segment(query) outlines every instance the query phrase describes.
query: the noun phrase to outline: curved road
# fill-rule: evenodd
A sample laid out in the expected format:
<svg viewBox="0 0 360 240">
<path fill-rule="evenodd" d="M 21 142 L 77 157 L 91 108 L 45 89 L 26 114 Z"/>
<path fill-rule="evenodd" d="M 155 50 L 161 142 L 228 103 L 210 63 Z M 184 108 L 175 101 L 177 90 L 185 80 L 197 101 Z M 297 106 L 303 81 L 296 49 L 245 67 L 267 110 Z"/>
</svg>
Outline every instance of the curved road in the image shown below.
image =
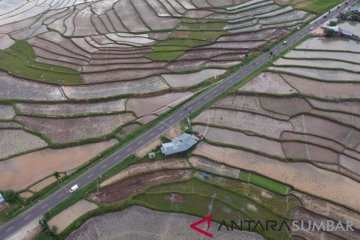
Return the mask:
<svg viewBox="0 0 360 240">
<path fill-rule="evenodd" d="M 227 90 L 242 80 L 261 66 L 271 61 L 272 57 L 278 55 L 290 45 L 294 44 L 308 34 L 314 26 L 315 29 L 330 18 L 342 11 L 354 1 L 352 0 L 347 5 L 344 3 L 324 17 L 320 17 L 295 34 L 289 37 L 286 44 L 280 43 L 268 52 L 261 55 L 256 59 L 225 80 L 218 83 L 175 112 L 164 120 L 145 133 L 137 137 L 118 151 L 95 166 L 45 199 L 41 201 L 26 211 L 4 225 L 0 229 L 0 240 L 5 239 L 13 234 L 37 218 L 69 197 L 68 189 L 72 186 L 76 184 L 81 188 L 93 181 L 113 167 L 121 162 L 148 143 L 164 133 L 173 125 L 186 117 L 192 112 L 200 108 L 206 104 L 211 100 L 223 92 Z M 272 52 L 273 56 L 269 53 Z"/>
</svg>

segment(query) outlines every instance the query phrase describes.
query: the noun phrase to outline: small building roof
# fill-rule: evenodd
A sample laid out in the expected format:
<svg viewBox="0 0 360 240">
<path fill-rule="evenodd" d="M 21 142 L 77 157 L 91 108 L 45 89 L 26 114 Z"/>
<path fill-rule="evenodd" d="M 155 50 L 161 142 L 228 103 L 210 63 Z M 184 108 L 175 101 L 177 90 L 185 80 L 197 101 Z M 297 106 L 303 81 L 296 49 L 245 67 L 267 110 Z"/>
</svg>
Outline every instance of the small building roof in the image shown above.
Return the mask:
<svg viewBox="0 0 360 240">
<path fill-rule="evenodd" d="M 0 203 L 6 202 L 5 201 L 5 200 L 0 192 Z"/>
<path fill-rule="evenodd" d="M 339 32 L 339 26 L 326 26 L 323 28 L 334 30 L 332 31 Z"/>
<path fill-rule="evenodd" d="M 185 133 L 174 139 L 170 142 L 162 144 L 161 148 L 161 152 L 166 155 L 169 155 L 177 153 L 183 152 L 189 149 L 196 144 L 199 140 L 195 135 L 192 135 Z"/>
<path fill-rule="evenodd" d="M 345 29 L 340 28 L 340 32 L 342 35 L 349 36 L 353 36 L 353 35 L 352 31 Z"/>
<path fill-rule="evenodd" d="M 352 7 L 351 6 L 350 11 L 358 13 L 360 13 L 360 6 L 353 6 L 355 7 Z"/>
</svg>

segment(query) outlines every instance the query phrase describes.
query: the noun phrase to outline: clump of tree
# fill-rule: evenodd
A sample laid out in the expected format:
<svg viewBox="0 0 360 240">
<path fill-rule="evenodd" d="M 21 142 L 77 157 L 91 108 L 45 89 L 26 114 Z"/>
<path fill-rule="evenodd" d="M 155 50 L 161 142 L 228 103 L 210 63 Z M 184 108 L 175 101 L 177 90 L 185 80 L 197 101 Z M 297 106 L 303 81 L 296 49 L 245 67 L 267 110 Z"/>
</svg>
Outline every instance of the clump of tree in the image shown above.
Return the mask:
<svg viewBox="0 0 360 240">
<path fill-rule="evenodd" d="M 42 227 L 42 231 L 33 239 L 38 240 L 56 240 L 60 238 L 57 235 L 58 231 L 58 227 L 54 225 L 50 229 L 47 223 L 42 219 L 39 222 L 39 223 Z"/>
<path fill-rule="evenodd" d="M 360 22 L 360 15 L 358 14 L 353 13 L 349 12 L 345 12 L 347 13 L 340 13 L 339 19 L 345 21 L 355 21 Z"/>
<path fill-rule="evenodd" d="M 325 37 L 331 37 L 335 36 L 336 33 L 333 29 L 325 28 L 324 33 Z"/>
<path fill-rule="evenodd" d="M 337 22 L 335 21 L 330 21 L 329 26 L 333 27 L 337 26 Z"/>
<path fill-rule="evenodd" d="M 11 204 L 16 202 L 18 199 L 18 195 L 15 191 L 11 190 L 7 190 L 2 192 L 2 195 L 5 201 Z"/>
</svg>

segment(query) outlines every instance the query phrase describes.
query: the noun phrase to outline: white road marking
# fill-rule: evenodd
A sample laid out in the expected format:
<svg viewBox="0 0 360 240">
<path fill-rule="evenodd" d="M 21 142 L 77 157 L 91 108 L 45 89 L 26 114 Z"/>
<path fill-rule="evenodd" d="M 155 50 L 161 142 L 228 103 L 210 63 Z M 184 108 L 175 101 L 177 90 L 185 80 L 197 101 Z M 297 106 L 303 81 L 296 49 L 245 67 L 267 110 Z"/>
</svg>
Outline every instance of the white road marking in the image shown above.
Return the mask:
<svg viewBox="0 0 360 240">
<path fill-rule="evenodd" d="M 125 151 L 128 152 L 132 151 L 132 147 L 130 147 Z"/>
<path fill-rule="evenodd" d="M 28 215 L 23 219 L 26 220 L 32 216 L 30 215 Z"/>
<path fill-rule="evenodd" d="M 153 132 L 151 133 L 150 133 L 149 137 L 152 137 L 156 134 Z"/>
<path fill-rule="evenodd" d="M 142 138 L 138 143 L 138 144 L 142 144 L 143 142 Z M 160 129 L 161 129 L 161 128 L 160 127 Z"/>
<path fill-rule="evenodd" d="M 61 198 L 64 194 L 65 193 L 61 193 L 58 197 L 59 198 Z"/>
<path fill-rule="evenodd" d="M 43 209 L 49 205 L 46 203 L 40 208 Z"/>
<path fill-rule="evenodd" d="M 108 165 L 105 164 L 100 167 L 103 169 Z"/>
<path fill-rule="evenodd" d="M 4 231 L 7 232 L 14 228 L 14 226 L 12 226 L 8 228 Z"/>
<path fill-rule="evenodd" d="M 91 178 L 94 174 L 92 172 L 91 174 L 87 176 L 87 178 Z"/>
</svg>

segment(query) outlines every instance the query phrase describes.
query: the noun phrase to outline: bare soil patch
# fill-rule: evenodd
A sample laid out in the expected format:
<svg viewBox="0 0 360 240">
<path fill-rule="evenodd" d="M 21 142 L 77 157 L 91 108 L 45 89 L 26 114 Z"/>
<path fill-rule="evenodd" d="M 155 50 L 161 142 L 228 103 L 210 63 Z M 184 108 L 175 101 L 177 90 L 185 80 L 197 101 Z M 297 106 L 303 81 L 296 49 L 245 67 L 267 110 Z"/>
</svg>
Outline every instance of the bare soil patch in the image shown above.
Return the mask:
<svg viewBox="0 0 360 240">
<path fill-rule="evenodd" d="M 296 191 L 292 191 L 291 193 L 298 197 L 302 201 L 304 208 L 305 208 L 316 213 L 338 221 L 346 222 L 346 221 L 351 221 L 356 228 L 360 230 L 360 214 L 344 207 L 340 205 L 337 205 L 331 202 L 309 195 Z"/>
<path fill-rule="evenodd" d="M 26 103 L 19 103 L 15 105 L 20 111 L 21 113 L 28 114 L 34 114 L 50 116 L 74 116 L 88 114 L 106 114 L 125 111 L 125 103 L 126 99 L 119 99 L 121 100 L 98 102 L 100 103 L 70 103 L 72 104 L 66 103 L 48 104 Z"/>
<path fill-rule="evenodd" d="M 240 92 L 256 92 L 274 94 L 292 94 L 297 92 L 294 88 L 287 84 L 278 74 L 267 72 L 263 72 L 239 89 Z"/>
<path fill-rule="evenodd" d="M 97 138 L 105 136 L 113 132 L 117 128 L 126 123 L 134 119 L 133 114 L 129 113 L 124 113 L 122 114 L 109 115 L 103 116 L 85 117 L 64 119 L 42 118 L 35 118 L 23 116 L 20 116 L 16 118 L 19 121 L 30 128 L 40 132 L 49 137 L 53 143 L 66 143 L 73 142 L 85 139 L 93 138 Z"/>
<path fill-rule="evenodd" d="M 192 96 L 192 92 L 173 92 L 175 93 L 170 93 L 158 96 L 153 97 L 139 98 L 132 98 L 127 101 L 126 107 L 127 111 L 131 111 L 133 112 L 139 117 L 152 113 L 157 110 L 163 107 L 170 106 L 174 106 L 180 103 L 186 99 Z"/>
<path fill-rule="evenodd" d="M 52 177 L 47 178 L 44 180 L 34 185 L 29 188 L 30 191 L 37 192 L 41 191 L 43 189 L 53 183 L 57 181 L 57 180 L 54 176 L 50 176 Z"/>
<path fill-rule="evenodd" d="M 332 164 L 338 164 L 339 162 L 339 157 L 338 153 L 337 153 L 325 148 L 323 148 L 309 144 L 294 142 L 283 142 L 282 144 L 286 157 L 290 159 L 299 160 L 307 160 L 311 161 L 327 163 Z"/>
<path fill-rule="evenodd" d="M 119 181 L 107 186 L 103 187 L 97 192 L 92 193 L 89 198 L 102 203 L 109 203 L 125 199 L 132 195 L 149 186 L 158 184 L 163 183 L 179 180 L 189 179 L 191 176 L 191 171 L 187 170 L 168 170 L 164 171 L 144 174 L 139 176 L 130 177 L 122 181 Z"/>
<path fill-rule="evenodd" d="M 0 104 L 0 119 L 4 120 L 8 120 L 12 119 L 15 115 L 15 112 L 12 106 L 10 105 L 8 105 Z"/>
<path fill-rule="evenodd" d="M 70 235 L 67 239 L 70 240 L 82 240 L 111 239 L 131 240 L 136 239 L 156 240 L 160 239 L 165 240 L 199 239 L 199 233 L 189 229 L 188 225 L 193 222 L 198 221 L 198 217 L 183 214 L 173 213 L 166 213 L 147 209 L 142 207 L 134 206 L 121 211 L 107 214 L 90 219 L 81 227 Z M 265 240 L 260 234 L 243 231 L 216 231 L 220 225 L 216 223 L 212 223 L 209 231 L 214 232 L 214 238 L 219 239 L 236 240 L 240 239 L 253 240 Z M 140 228 L 136 227 L 138 226 L 143 226 Z"/>
<path fill-rule="evenodd" d="M 150 152 L 154 150 L 160 146 L 162 142 L 160 138 L 153 140 L 152 142 L 147 145 L 145 145 L 142 149 L 138 150 L 135 154 L 135 156 L 141 158 L 145 156 Z"/>
<path fill-rule="evenodd" d="M 319 239 L 323 238 L 329 240 L 335 240 L 346 239 L 359 240 L 360 238 L 360 231 L 358 230 L 353 231 L 355 232 L 349 231 L 341 231 L 340 228 L 336 231 L 331 231 L 331 233 L 324 231 L 320 231 L 316 230 L 314 231 L 310 231 L 302 230 L 294 232 L 294 233 L 299 234 L 303 236 L 305 236 L 311 239 Z M 311 222 L 313 224 L 317 223 L 315 224 L 321 225 L 319 224 L 324 223 L 330 219 L 323 216 L 310 211 L 303 208 L 296 208 L 292 213 L 292 219 L 303 221 L 307 223 Z M 343 222 L 344 226 L 346 225 L 346 222 Z M 294 229 L 290 230 L 294 231 Z"/>
<path fill-rule="evenodd" d="M 263 108 L 269 111 L 289 116 L 292 116 L 300 113 L 307 112 L 311 111 L 312 108 L 310 104 L 303 98 L 291 97 L 293 98 L 282 98 L 270 97 L 260 96 L 259 98 L 262 109 Z"/>
<path fill-rule="evenodd" d="M 356 130 L 352 128 L 329 120 L 315 116 L 302 114 L 298 116 L 291 119 L 290 121 L 294 128 L 294 131 L 303 133 L 307 134 L 308 133 L 318 136 L 334 140 L 350 148 L 355 148 L 360 142 L 360 131 Z"/>
<path fill-rule="evenodd" d="M 285 57 L 290 58 L 312 59 L 316 58 L 327 59 L 333 59 L 345 61 L 360 62 L 360 54 L 356 53 L 340 52 L 330 52 L 313 50 L 309 51 L 309 50 L 304 51 L 298 50 L 293 50 L 286 54 Z"/>
<path fill-rule="evenodd" d="M 174 88 L 187 87 L 193 86 L 198 84 L 210 78 L 212 78 L 221 75 L 225 73 L 225 70 L 215 69 L 206 69 L 199 72 L 194 73 L 182 74 L 166 74 L 162 75 L 162 76 L 169 85 Z"/>
<path fill-rule="evenodd" d="M 340 111 L 349 113 L 354 114 L 360 113 L 360 102 L 354 101 L 337 102 L 331 101 L 322 101 L 315 99 L 308 99 L 311 104 L 316 108 L 332 111 Z"/>
<path fill-rule="evenodd" d="M 292 130 L 292 125 L 288 122 L 275 119 L 262 115 L 253 113 L 223 109 L 208 109 L 203 112 L 199 115 L 192 121 L 195 123 L 200 123 L 207 124 L 208 122 L 216 126 L 225 126 L 239 130 L 252 132 L 260 135 L 264 135 L 275 138 L 279 138 L 282 131 Z M 270 128 L 267 126 L 273 126 Z"/>
<path fill-rule="evenodd" d="M 27 154 L 4 161 L 0 162 L 0 190 L 13 189 L 17 191 L 22 190 L 40 180 L 52 174 L 56 171 L 61 172 L 66 172 L 76 168 L 90 160 L 101 152 L 117 143 L 116 139 L 104 142 L 91 144 L 81 146 L 55 150 L 53 149 L 47 149 Z"/>
<path fill-rule="evenodd" d="M 321 80 L 332 81 L 337 81 L 344 82 L 349 81 L 360 82 L 360 77 L 358 73 L 347 72 L 345 71 L 328 69 L 330 70 L 320 69 L 311 68 L 293 67 L 270 67 L 269 70 L 277 71 L 279 72 L 298 75 L 303 76 L 306 78 L 313 78 Z"/>
<path fill-rule="evenodd" d="M 319 145 L 328 148 L 336 150 L 334 151 L 342 152 L 345 148 L 341 144 L 337 143 L 334 141 L 329 139 L 323 138 L 316 136 L 305 134 L 290 132 L 283 132 L 281 136 L 281 140 L 288 141 L 298 141 L 312 143 L 316 145 Z"/>
<path fill-rule="evenodd" d="M 246 134 L 242 132 L 235 131 L 224 129 L 212 127 L 207 128 L 206 126 L 194 125 L 193 130 L 203 134 L 206 131 L 205 139 L 215 143 L 224 144 L 242 147 L 256 151 L 262 152 L 266 154 L 273 155 L 278 157 L 285 158 L 282 148 L 281 143 L 256 136 Z"/>
<path fill-rule="evenodd" d="M 80 201 L 69 207 L 58 214 L 48 221 L 48 226 L 49 224 L 50 230 L 55 225 L 58 229 L 58 233 L 60 233 L 64 230 L 74 221 L 86 213 L 95 209 L 99 207 L 95 204 L 91 202 L 84 200 L 80 200 Z"/>
<path fill-rule="evenodd" d="M 290 84 L 300 92 L 305 95 L 323 98 L 326 99 L 350 99 L 359 98 L 360 94 L 360 84 L 356 83 L 333 83 L 317 81 L 285 74 L 281 75 L 286 79 L 286 81 Z"/>
<path fill-rule="evenodd" d="M 134 81 L 119 82 L 104 84 L 98 84 L 86 86 L 64 86 L 62 87 L 66 96 L 72 99 L 95 99 L 111 97 L 124 95 L 135 94 L 143 94 L 156 92 L 167 89 L 169 88 L 165 82 L 159 77 L 153 77 L 145 79 Z"/>
<path fill-rule="evenodd" d="M 191 167 L 187 161 L 188 160 L 182 159 L 176 159 L 178 160 L 156 161 L 148 162 L 132 165 L 127 168 L 119 173 L 111 177 L 100 184 L 101 187 L 104 187 L 127 178 L 132 177 L 138 175 L 144 174 L 149 172 L 153 172 L 161 170 L 182 169 L 186 169 Z"/>
<path fill-rule="evenodd" d="M 316 60 L 308 59 L 304 60 L 300 59 L 289 59 L 281 58 L 274 63 L 274 66 L 280 67 L 285 66 L 292 66 L 296 67 L 299 66 L 308 67 L 304 69 L 315 67 L 319 68 L 332 69 L 343 69 L 356 72 L 359 71 L 360 65 L 358 64 L 349 63 L 345 62 L 330 60 Z"/>
<path fill-rule="evenodd" d="M 238 169 L 229 167 L 223 164 L 220 164 L 198 156 L 194 156 L 190 158 L 190 164 L 194 167 L 203 171 L 214 173 L 220 176 L 226 176 L 232 178 L 238 179 L 240 175 L 240 170 Z"/>
<path fill-rule="evenodd" d="M 342 38 L 336 38 L 332 39 L 328 38 L 309 38 L 309 39 L 300 44 L 297 48 L 298 49 L 309 49 L 320 50 L 324 50 L 326 51 L 330 49 L 332 50 L 343 51 L 360 52 L 360 47 L 359 43 L 353 40 L 346 39 Z"/>
<path fill-rule="evenodd" d="M 214 107 L 229 109 L 239 110 L 257 113 L 269 116 L 280 119 L 287 119 L 289 118 L 285 116 L 268 110 L 266 108 L 267 105 L 263 106 L 259 99 L 263 99 L 261 98 L 254 95 L 252 95 L 238 94 L 239 93 L 235 94 L 229 95 L 223 98 L 216 102 L 213 106 Z M 280 111 L 281 113 L 284 111 Z"/>
<path fill-rule="evenodd" d="M 47 146 L 47 144 L 44 140 L 37 136 L 22 130 L 12 129 L 5 129 L 0 131 L 0 159 L 8 158 L 17 154 L 23 153 L 28 151 L 32 151 L 43 148 Z"/>
</svg>

